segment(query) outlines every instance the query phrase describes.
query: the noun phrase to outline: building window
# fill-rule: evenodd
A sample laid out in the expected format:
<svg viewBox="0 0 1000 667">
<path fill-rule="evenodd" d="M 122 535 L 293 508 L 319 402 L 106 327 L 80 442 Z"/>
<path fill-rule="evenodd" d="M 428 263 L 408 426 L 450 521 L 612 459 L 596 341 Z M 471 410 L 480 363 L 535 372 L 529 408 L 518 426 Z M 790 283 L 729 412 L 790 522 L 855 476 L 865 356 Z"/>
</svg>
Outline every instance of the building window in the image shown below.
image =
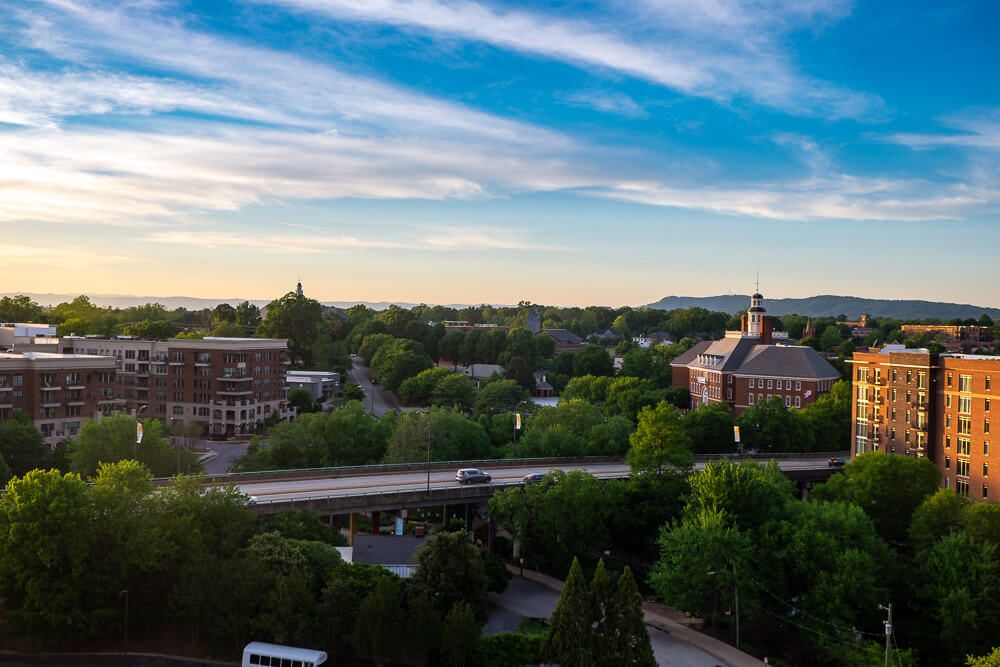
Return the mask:
<svg viewBox="0 0 1000 667">
<path fill-rule="evenodd" d="M 946 434 L 945 439 L 945 448 L 950 450 L 951 446 L 951 438 L 950 434 Z"/>
<path fill-rule="evenodd" d="M 955 488 L 957 494 L 966 497 L 968 496 L 968 492 L 969 486 L 968 481 L 962 480 L 956 480 Z"/>
<path fill-rule="evenodd" d="M 893 441 L 897 440 L 896 439 L 896 430 L 895 428 L 891 428 L 890 433 L 890 439 Z"/>
<path fill-rule="evenodd" d="M 727 384 L 732 385 L 734 381 L 733 377 L 732 375 L 728 375 L 727 378 Z"/>
<path fill-rule="evenodd" d="M 796 391 L 801 391 L 801 381 L 796 381 L 795 386 Z"/>
<path fill-rule="evenodd" d="M 791 397 L 787 395 L 785 397 L 785 404 L 786 408 L 791 407 Z"/>
<path fill-rule="evenodd" d="M 785 389 L 787 390 L 791 390 L 791 380 L 786 380 L 785 383 Z"/>
<path fill-rule="evenodd" d="M 951 460 L 949 456 L 946 456 L 945 459 L 945 469 L 950 469 L 950 462 Z"/>
<path fill-rule="evenodd" d="M 990 392 L 991 388 L 991 378 L 988 374 L 986 377 L 985 375 L 985 390 Z"/>
<path fill-rule="evenodd" d="M 967 417 L 960 416 L 958 420 L 958 433 L 962 435 L 967 435 L 971 434 L 971 418 Z"/>
<path fill-rule="evenodd" d="M 755 401 L 754 402 L 754 398 L 755 398 L 753 393 L 750 393 L 748 399 L 749 399 L 748 402 L 750 405 L 753 405 Z"/>
<path fill-rule="evenodd" d="M 970 464 L 968 460 L 958 459 L 956 462 L 956 475 L 964 477 L 968 477 L 970 469 Z"/>
<path fill-rule="evenodd" d="M 984 411 L 986 412 L 990 412 L 991 401 L 987 398 L 984 402 Z"/>
<path fill-rule="evenodd" d="M 952 406 L 952 395 L 948 394 L 947 394 L 945 398 L 946 408 L 951 408 Z"/>
<path fill-rule="evenodd" d="M 957 438 L 957 444 L 956 453 L 961 456 L 969 456 L 971 449 L 971 440 L 967 438 Z"/>
<path fill-rule="evenodd" d="M 767 382 L 767 389 L 772 389 L 773 387 L 773 380 L 768 379 Z"/>
<path fill-rule="evenodd" d="M 184 407 L 182 406 L 173 406 L 172 410 L 172 414 L 178 416 L 183 416 L 184 412 Z"/>
<path fill-rule="evenodd" d="M 952 386 L 953 374 L 948 372 L 946 382 L 946 386 L 950 387 Z"/>
<path fill-rule="evenodd" d="M 945 420 L 945 424 L 946 428 L 951 428 L 951 416 L 950 414 L 946 414 Z"/>
<path fill-rule="evenodd" d="M 758 402 L 762 402 L 764 399 L 764 395 L 763 393 L 759 393 L 758 392 L 757 397 Z"/>
<path fill-rule="evenodd" d="M 754 378 L 750 378 L 749 381 L 749 388 L 751 389 L 755 388 L 755 380 Z"/>
<path fill-rule="evenodd" d="M 982 496 L 984 499 L 988 498 L 988 487 L 985 483 L 982 488 Z"/>
<path fill-rule="evenodd" d="M 733 391 L 731 388 L 727 388 L 727 392 L 726 396 L 727 400 L 732 400 L 733 396 Z"/>
<path fill-rule="evenodd" d="M 801 407 L 801 397 L 796 395 L 795 400 L 795 405 L 796 409 Z"/>
<path fill-rule="evenodd" d="M 983 453 L 984 457 L 989 455 L 989 443 L 988 441 L 984 441 L 983 446 Z"/>
<path fill-rule="evenodd" d="M 984 462 L 983 465 L 983 471 L 982 473 L 983 477 L 988 477 L 988 462 Z"/>
<path fill-rule="evenodd" d="M 918 372 L 918 388 L 925 389 L 927 388 L 927 372 Z"/>
<path fill-rule="evenodd" d="M 972 391 L 972 375 L 960 375 L 959 380 L 959 391 L 967 393 Z"/>
<path fill-rule="evenodd" d="M 989 434 L 990 432 L 990 420 L 985 418 L 984 423 L 983 430 L 984 434 Z"/>
<path fill-rule="evenodd" d="M 972 410 L 972 398 L 969 396 L 960 396 L 958 402 L 958 410 L 960 414 L 971 414 Z"/>
</svg>

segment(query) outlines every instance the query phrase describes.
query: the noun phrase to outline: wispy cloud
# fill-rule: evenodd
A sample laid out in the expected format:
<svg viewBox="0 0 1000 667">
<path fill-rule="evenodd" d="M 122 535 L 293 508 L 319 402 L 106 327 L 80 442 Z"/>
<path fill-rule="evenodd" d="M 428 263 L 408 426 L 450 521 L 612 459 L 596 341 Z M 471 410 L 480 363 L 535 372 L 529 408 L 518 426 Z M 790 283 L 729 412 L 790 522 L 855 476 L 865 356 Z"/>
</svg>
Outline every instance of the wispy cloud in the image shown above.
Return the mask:
<svg viewBox="0 0 1000 667">
<path fill-rule="evenodd" d="M 365 238 L 348 235 L 332 235 L 324 231 L 306 235 L 248 235 L 244 233 L 188 230 L 157 231 L 146 235 L 143 240 L 150 243 L 177 245 L 211 249 L 220 248 L 245 248 L 281 254 L 312 254 L 342 251 L 373 250 L 459 251 L 482 250 L 552 251 L 552 247 L 531 242 L 525 230 L 470 226 L 453 226 L 432 226 L 413 234 L 403 235 L 405 239 L 389 241 L 379 238 Z"/>
<path fill-rule="evenodd" d="M 118 265 L 139 261 L 134 255 L 128 255 L 112 252 L 104 252 L 96 253 L 89 249 L 78 247 L 62 247 L 49 244 L 42 246 L 3 242 L 0 246 L 0 265 L 9 266 L 34 266 L 68 268 L 82 268 L 98 265 Z"/>
<path fill-rule="evenodd" d="M 647 111 L 628 96 L 620 93 L 610 91 L 588 90 L 557 96 L 560 100 L 573 106 L 591 108 L 601 112 L 633 118 L 644 118 L 648 116 Z"/>
<path fill-rule="evenodd" d="M 908 146 L 914 149 L 925 149 L 939 147 L 956 147 L 973 149 L 1000 150 L 1000 108 L 982 109 L 949 116 L 942 119 L 942 124 L 952 130 L 946 133 L 899 133 L 888 136 L 887 141 Z"/>
<path fill-rule="evenodd" d="M 654 1 L 615 4 L 620 13 L 600 16 L 595 20 L 529 11 L 494 8 L 482 2 L 430 0 L 256 0 L 340 19 L 385 23 L 490 44 L 503 48 L 589 67 L 627 74 L 687 94 L 725 102 L 741 96 L 763 105 L 798 114 L 816 114 L 831 117 L 869 117 L 882 113 L 882 102 L 875 96 L 849 90 L 799 73 L 778 46 L 778 35 L 821 18 L 829 20 L 843 16 L 845 2 L 806 2 L 801 8 L 788 8 L 796 3 L 763 2 L 759 3 L 716 1 L 697 2 Z M 610 24 L 621 24 L 621 11 L 633 19 L 625 22 L 633 30 L 627 35 L 606 28 Z"/>
</svg>

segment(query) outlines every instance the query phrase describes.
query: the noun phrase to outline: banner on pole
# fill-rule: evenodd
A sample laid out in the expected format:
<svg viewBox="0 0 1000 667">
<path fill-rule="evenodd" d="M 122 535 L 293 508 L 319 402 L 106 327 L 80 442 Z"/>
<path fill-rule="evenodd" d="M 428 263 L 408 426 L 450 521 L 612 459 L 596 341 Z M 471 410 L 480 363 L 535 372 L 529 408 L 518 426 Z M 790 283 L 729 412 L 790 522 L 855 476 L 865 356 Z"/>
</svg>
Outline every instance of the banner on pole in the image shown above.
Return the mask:
<svg viewBox="0 0 1000 667">
<path fill-rule="evenodd" d="M 740 443 L 740 428 L 737 424 L 733 426 L 734 436 L 734 442 L 736 443 Z"/>
</svg>

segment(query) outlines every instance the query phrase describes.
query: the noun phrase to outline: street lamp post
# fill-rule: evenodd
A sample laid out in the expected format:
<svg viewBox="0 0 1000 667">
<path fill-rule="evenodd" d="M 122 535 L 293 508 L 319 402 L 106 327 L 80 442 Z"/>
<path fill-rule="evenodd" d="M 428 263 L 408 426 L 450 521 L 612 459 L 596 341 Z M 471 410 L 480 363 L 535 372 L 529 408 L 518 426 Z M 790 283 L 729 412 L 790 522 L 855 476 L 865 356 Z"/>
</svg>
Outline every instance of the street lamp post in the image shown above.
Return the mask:
<svg viewBox="0 0 1000 667">
<path fill-rule="evenodd" d="M 119 592 L 119 598 L 124 597 L 124 652 L 127 657 L 129 649 L 128 639 L 129 604 L 129 589 L 125 589 Z"/>
<path fill-rule="evenodd" d="M 734 587 L 734 606 L 735 622 L 736 648 L 739 648 L 740 644 L 740 618 L 739 607 L 738 584 L 737 566 L 735 561 L 731 561 L 731 565 L 734 579 L 733 583 Z M 713 576 L 718 573 L 714 571 L 709 571 L 706 575 Z"/>
<path fill-rule="evenodd" d="M 431 447 L 432 439 L 431 416 L 429 409 L 426 414 L 427 416 L 427 458 L 426 481 L 426 488 L 429 497 L 431 489 L 430 485 L 431 469 Z"/>
</svg>

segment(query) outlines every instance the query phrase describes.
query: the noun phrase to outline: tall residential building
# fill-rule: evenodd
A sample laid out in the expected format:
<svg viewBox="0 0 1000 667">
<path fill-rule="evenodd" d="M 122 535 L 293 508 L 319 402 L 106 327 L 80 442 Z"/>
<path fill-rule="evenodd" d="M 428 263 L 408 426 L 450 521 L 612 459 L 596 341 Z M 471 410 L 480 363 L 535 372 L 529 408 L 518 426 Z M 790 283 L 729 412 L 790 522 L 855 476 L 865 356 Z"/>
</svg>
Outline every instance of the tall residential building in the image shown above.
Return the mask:
<svg viewBox="0 0 1000 667">
<path fill-rule="evenodd" d="M 834 368 L 813 348 L 788 344 L 787 334 L 774 331 L 771 317 L 766 314 L 761 293 L 754 293 L 751 298 L 750 308 L 742 318 L 740 331 L 727 331 L 723 340 L 699 342 L 671 362 L 673 386 L 687 388 L 691 394 L 691 407 L 695 408 L 712 403 L 724 403 L 738 415 L 751 405 L 778 396 L 788 408 L 801 408 L 815 401 L 818 396 L 827 392 L 840 377 L 840 373 Z"/>
<path fill-rule="evenodd" d="M 116 379 L 115 362 L 113 357 L 35 352 L 12 353 L 4 352 L 0 354 L 0 421 L 10 418 L 16 411 L 28 415 L 50 445 L 77 434 L 84 420 L 110 414 L 118 402 L 115 396 Z"/>
<path fill-rule="evenodd" d="M 60 340 L 60 350 L 66 354 L 112 356 L 116 370 L 115 397 L 131 411 L 146 405 L 145 415 L 172 423 L 203 424 L 210 435 L 236 436 L 252 433 L 256 425 L 275 415 L 282 417 L 289 416 L 286 399 L 286 370 L 290 362 L 286 339 L 236 338 L 170 339 L 164 341 L 144 340 L 124 337 L 110 338 L 70 336 Z"/>
<path fill-rule="evenodd" d="M 1000 484 L 990 485 L 989 472 L 992 463 L 995 476 L 1000 465 L 1000 455 L 991 452 L 991 407 L 994 378 L 1000 383 L 1000 356 L 952 354 L 934 354 L 924 349 L 909 349 L 899 345 L 888 345 L 882 348 L 855 353 L 853 359 L 852 456 L 871 451 L 883 451 L 895 454 L 930 458 L 942 472 L 944 486 L 970 498 L 1000 500 Z"/>
</svg>

